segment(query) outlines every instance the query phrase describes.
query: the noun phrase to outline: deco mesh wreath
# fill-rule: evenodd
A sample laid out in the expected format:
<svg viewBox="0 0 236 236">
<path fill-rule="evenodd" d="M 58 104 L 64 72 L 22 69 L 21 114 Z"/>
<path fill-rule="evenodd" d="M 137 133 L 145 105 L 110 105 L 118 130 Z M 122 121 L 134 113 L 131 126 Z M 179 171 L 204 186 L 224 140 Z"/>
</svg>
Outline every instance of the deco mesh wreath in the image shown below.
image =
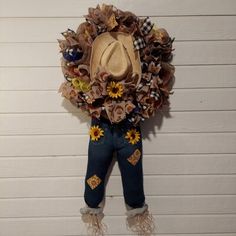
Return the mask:
<svg viewBox="0 0 236 236">
<path fill-rule="evenodd" d="M 140 235 L 150 235 L 154 228 L 154 221 L 148 210 L 148 205 L 143 202 L 144 195 L 142 184 L 142 159 L 142 141 L 139 123 L 152 116 L 164 105 L 168 105 L 174 76 L 175 68 L 171 63 L 172 57 L 172 44 L 175 38 L 170 38 L 165 28 L 156 28 L 149 17 L 141 19 L 131 12 L 120 10 L 111 5 L 104 5 L 89 9 L 89 14 L 85 16 L 86 21 L 80 24 L 76 31 L 69 29 L 61 34 L 66 38 L 58 40 L 62 55 L 61 65 L 65 80 L 61 85 L 58 91 L 74 105 L 84 111 L 96 121 L 90 129 L 90 145 L 87 171 L 95 167 L 102 154 L 97 160 L 93 155 L 98 151 L 114 148 L 113 141 L 105 143 L 104 138 L 123 137 L 129 141 L 127 146 L 115 147 L 124 152 L 122 158 L 125 162 L 122 168 L 127 168 L 122 170 L 123 176 L 127 173 L 130 180 L 136 182 L 138 193 L 132 186 L 128 186 L 131 196 L 126 193 L 126 201 L 129 197 L 134 202 L 127 212 L 128 220 L 133 219 L 135 223 L 135 231 Z M 106 168 L 99 162 L 98 169 L 90 174 L 90 170 L 86 175 L 86 181 L 85 196 L 97 199 L 95 192 L 89 192 L 103 187 L 104 181 L 103 177 L 99 176 L 99 171 Z M 90 217 L 88 221 L 94 235 L 103 234 L 104 227 L 98 219 L 98 214 L 102 210 L 95 204 L 89 204 L 95 207 L 80 208 L 81 213 Z M 113 127 L 121 125 L 123 121 L 133 125 L 125 133 L 121 127 L 114 132 Z M 103 122 L 109 121 L 109 130 L 102 128 Z M 104 145 L 97 149 L 93 145 L 97 147 L 100 140 L 104 140 Z M 135 200 L 142 201 L 142 206 Z M 112 147 L 108 146 L 112 142 Z M 115 132 L 124 132 L 122 134 Z M 119 161 L 119 152 L 117 156 Z"/>
<path fill-rule="evenodd" d="M 111 5 L 104 5 L 89 9 L 89 14 L 85 16 L 86 21 L 78 26 L 76 31 L 69 29 L 62 33 L 64 40 L 58 39 L 62 55 L 61 62 L 61 66 L 65 79 L 58 91 L 74 105 L 84 111 L 90 116 L 98 118 L 103 117 L 107 118 L 113 123 L 118 123 L 126 118 L 135 125 L 151 116 L 164 105 L 169 105 L 169 95 L 173 93 L 171 89 L 175 71 L 175 67 L 170 63 L 172 59 L 172 44 L 175 38 L 170 37 L 165 29 L 154 26 L 149 17 L 141 19 L 131 12 L 120 10 Z M 127 73 L 125 78 L 121 81 L 114 81 L 105 68 L 101 66 L 91 75 L 91 63 L 92 45 L 96 38 L 106 32 L 118 32 L 132 34 L 134 48 L 138 53 L 141 64 L 141 73 L 139 79 L 137 74 Z"/>
</svg>

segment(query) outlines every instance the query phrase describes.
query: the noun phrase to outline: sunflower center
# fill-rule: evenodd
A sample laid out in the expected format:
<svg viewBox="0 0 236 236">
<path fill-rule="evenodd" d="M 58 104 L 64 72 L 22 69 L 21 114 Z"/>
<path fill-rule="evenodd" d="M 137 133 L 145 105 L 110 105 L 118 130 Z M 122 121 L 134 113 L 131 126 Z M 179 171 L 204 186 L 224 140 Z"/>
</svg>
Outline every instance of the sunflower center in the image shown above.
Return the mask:
<svg viewBox="0 0 236 236">
<path fill-rule="evenodd" d="M 94 131 L 94 135 L 97 136 L 98 136 L 98 131 Z"/>
<path fill-rule="evenodd" d="M 112 93 L 116 93 L 115 94 L 120 90 L 116 87 L 113 87 L 112 89 Z"/>
<path fill-rule="evenodd" d="M 131 136 L 132 139 L 136 139 L 134 138 L 136 137 L 134 133 L 132 133 Z"/>
</svg>

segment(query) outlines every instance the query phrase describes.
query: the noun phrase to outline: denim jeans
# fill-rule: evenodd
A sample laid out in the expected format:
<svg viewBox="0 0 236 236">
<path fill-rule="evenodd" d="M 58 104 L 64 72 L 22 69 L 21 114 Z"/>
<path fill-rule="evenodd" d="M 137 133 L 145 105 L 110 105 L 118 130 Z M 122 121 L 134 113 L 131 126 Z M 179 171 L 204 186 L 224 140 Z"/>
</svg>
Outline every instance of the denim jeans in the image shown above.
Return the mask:
<svg viewBox="0 0 236 236">
<path fill-rule="evenodd" d="M 103 200 L 105 189 L 105 183 L 104 185 L 105 178 L 113 157 L 113 153 L 116 152 L 119 169 L 121 174 L 124 199 L 126 204 L 132 208 L 139 208 L 145 206 L 145 198 L 143 184 L 143 173 L 142 160 L 143 154 L 142 141 L 142 137 L 140 125 L 135 126 L 127 120 L 124 120 L 117 124 L 111 124 L 110 121 L 104 118 L 98 119 L 92 117 L 91 126 L 97 125 L 104 130 L 104 136 L 102 136 L 96 141 L 92 141 L 90 136 L 88 151 L 88 159 L 86 176 L 85 181 L 85 186 L 84 199 L 89 208 L 98 208 L 99 203 Z M 134 128 L 140 132 L 140 138 L 138 142 L 132 145 L 125 137 L 127 131 L 132 128 Z M 87 180 L 95 181 L 96 187 L 93 188 L 88 184 Z M 133 162 L 129 161 L 135 152 L 139 154 L 133 159 L 137 159 Z"/>
</svg>

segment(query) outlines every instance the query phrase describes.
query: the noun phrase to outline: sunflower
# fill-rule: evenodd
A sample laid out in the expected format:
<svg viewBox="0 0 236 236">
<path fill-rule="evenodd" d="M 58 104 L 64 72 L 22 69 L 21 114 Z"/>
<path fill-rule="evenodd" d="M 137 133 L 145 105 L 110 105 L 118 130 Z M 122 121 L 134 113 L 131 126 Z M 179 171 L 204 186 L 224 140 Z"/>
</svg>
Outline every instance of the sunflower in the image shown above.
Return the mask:
<svg viewBox="0 0 236 236">
<path fill-rule="evenodd" d="M 120 83 L 112 81 L 112 83 L 111 81 L 107 87 L 107 90 L 108 94 L 111 98 L 115 98 L 122 97 L 124 90 L 123 85 Z"/>
<path fill-rule="evenodd" d="M 129 129 L 131 130 L 127 131 L 125 138 L 128 139 L 129 143 L 133 144 L 133 145 L 137 143 L 140 139 L 140 132 L 133 128 L 134 129 Z"/>
<path fill-rule="evenodd" d="M 89 133 L 91 137 L 92 142 L 93 141 L 97 141 L 101 136 L 104 136 L 104 130 L 103 130 L 97 125 L 98 126 L 93 126 L 90 128 L 90 132 Z"/>
</svg>

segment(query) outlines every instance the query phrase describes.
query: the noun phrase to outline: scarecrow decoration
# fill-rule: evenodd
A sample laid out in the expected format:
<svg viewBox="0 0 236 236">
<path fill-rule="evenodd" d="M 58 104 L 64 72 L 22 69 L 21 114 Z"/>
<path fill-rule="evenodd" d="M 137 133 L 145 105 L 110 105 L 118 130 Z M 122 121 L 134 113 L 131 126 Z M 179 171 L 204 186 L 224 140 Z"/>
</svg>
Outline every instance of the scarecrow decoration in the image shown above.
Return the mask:
<svg viewBox="0 0 236 236">
<path fill-rule="evenodd" d="M 173 82 L 175 67 L 170 63 L 172 59 L 172 44 L 175 38 L 171 38 L 165 29 L 154 26 L 149 17 L 141 19 L 131 12 L 122 11 L 111 5 L 104 4 L 95 8 L 89 8 L 88 13 L 85 17 L 86 21 L 80 24 L 76 31 L 69 29 L 62 33 L 65 39 L 58 39 L 61 54 L 61 67 L 65 80 L 57 91 L 74 105 L 88 114 L 91 118 L 91 126 L 89 132 L 90 137 L 88 151 L 88 161 L 85 179 L 85 186 L 84 199 L 87 205 L 80 209 L 82 216 L 87 217 L 88 229 L 92 229 L 92 235 L 103 235 L 107 227 L 101 220 L 104 215 L 101 205 L 104 195 L 105 185 L 104 181 L 115 151 L 121 174 L 124 198 L 127 211 L 127 227 L 139 235 L 149 235 L 153 233 L 155 228 L 154 219 L 148 208 L 145 198 L 143 186 L 143 174 L 142 161 L 143 153 L 140 123 L 152 116 L 164 105 L 169 105 L 169 95 L 173 93 L 171 89 Z"/>
</svg>

